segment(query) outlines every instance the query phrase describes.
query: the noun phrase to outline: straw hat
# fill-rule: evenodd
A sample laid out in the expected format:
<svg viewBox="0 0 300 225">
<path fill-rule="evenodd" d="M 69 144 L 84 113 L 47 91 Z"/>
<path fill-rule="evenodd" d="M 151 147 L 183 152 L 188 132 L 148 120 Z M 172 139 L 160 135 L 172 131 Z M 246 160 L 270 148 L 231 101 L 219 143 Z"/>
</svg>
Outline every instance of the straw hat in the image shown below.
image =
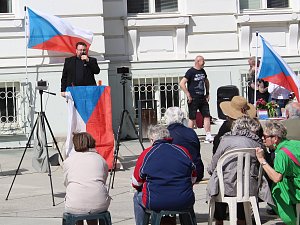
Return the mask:
<svg viewBox="0 0 300 225">
<path fill-rule="evenodd" d="M 225 101 L 220 103 L 220 107 L 225 115 L 233 119 L 236 119 L 242 116 L 243 115 L 248 115 L 252 118 L 256 117 L 256 111 L 255 107 L 251 104 L 247 102 L 247 101 L 244 97 L 240 96 L 234 96 L 231 101 Z"/>
</svg>

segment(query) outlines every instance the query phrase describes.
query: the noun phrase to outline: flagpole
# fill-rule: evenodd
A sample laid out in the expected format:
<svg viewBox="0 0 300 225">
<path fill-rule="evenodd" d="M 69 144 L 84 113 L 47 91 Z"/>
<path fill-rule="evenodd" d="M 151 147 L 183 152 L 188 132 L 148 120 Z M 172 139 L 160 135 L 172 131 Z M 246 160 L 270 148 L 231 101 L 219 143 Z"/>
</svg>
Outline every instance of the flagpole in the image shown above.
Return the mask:
<svg viewBox="0 0 300 225">
<path fill-rule="evenodd" d="M 254 85 L 255 83 L 254 94 L 254 106 L 256 106 L 256 98 L 257 92 L 256 94 L 257 90 L 257 66 L 258 62 L 257 64 L 258 60 L 258 31 L 256 31 L 256 50 L 255 65 L 255 78 Z"/>
<path fill-rule="evenodd" d="M 27 29 L 28 22 L 27 19 L 27 7 L 25 4 L 24 9 L 25 15 L 24 19 L 25 31 L 25 69 L 26 81 L 27 86 L 28 84 L 28 61 L 27 46 L 27 32 L 28 34 Z"/>
</svg>

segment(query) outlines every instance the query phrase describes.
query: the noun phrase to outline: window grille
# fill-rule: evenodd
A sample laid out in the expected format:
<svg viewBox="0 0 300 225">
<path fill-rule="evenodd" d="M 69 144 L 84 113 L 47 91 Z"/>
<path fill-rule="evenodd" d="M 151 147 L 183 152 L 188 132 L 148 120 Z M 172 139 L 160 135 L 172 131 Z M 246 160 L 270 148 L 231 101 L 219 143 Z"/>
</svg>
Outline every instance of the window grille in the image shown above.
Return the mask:
<svg viewBox="0 0 300 225">
<path fill-rule="evenodd" d="M 182 77 L 183 76 L 162 75 L 164 76 L 148 76 L 141 78 L 134 78 L 132 81 L 132 93 L 133 103 L 135 111 L 135 117 L 138 118 L 138 104 L 139 100 L 143 100 L 141 105 L 142 109 L 156 109 L 157 113 L 157 118 L 158 122 L 163 122 L 164 118 L 164 114 L 167 108 L 176 106 L 182 108 L 185 113 L 186 111 L 186 97 L 183 92 L 179 87 L 179 83 Z"/>
<path fill-rule="evenodd" d="M 13 82 L 0 82 L 0 135 L 22 134 L 26 134 L 26 130 L 30 125 L 30 106 L 29 108 L 30 97 L 29 86 L 30 85 L 15 81 L 17 82 L 11 81 Z"/>
</svg>

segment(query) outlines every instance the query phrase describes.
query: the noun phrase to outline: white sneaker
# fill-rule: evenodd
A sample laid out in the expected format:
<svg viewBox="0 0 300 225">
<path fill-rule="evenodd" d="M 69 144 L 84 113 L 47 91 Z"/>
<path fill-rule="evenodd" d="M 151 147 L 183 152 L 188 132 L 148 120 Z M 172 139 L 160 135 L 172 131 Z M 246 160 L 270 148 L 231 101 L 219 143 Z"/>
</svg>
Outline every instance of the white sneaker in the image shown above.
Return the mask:
<svg viewBox="0 0 300 225">
<path fill-rule="evenodd" d="M 205 143 L 209 143 L 213 142 L 214 138 L 214 137 L 209 134 L 207 136 L 206 134 Z"/>
</svg>

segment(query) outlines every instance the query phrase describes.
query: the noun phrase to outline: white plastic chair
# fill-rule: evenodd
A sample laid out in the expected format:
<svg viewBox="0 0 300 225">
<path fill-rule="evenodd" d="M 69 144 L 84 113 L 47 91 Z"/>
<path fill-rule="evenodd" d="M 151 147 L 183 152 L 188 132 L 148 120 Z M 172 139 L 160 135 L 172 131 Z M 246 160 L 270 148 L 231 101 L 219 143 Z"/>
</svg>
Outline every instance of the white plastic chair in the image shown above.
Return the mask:
<svg viewBox="0 0 300 225">
<path fill-rule="evenodd" d="M 211 225 L 214 217 L 215 206 L 215 202 L 227 203 L 229 208 L 229 213 L 230 225 L 237 225 L 237 203 L 243 203 L 245 214 L 246 220 L 246 224 L 252 224 L 251 213 L 253 211 L 256 224 L 261 225 L 256 196 L 250 196 L 249 190 L 250 182 L 250 166 L 251 155 L 255 158 L 255 148 L 245 148 L 243 149 L 235 149 L 224 153 L 219 159 L 217 165 L 217 173 L 219 180 L 219 194 L 212 197 L 209 203 L 209 219 L 208 224 Z M 224 191 L 224 181 L 222 168 L 225 160 L 232 157 L 237 157 L 237 191 L 236 189 L 237 197 L 225 197 Z M 259 171 L 258 180 L 258 184 L 260 184 L 262 173 L 262 168 L 260 167 Z M 252 211 L 250 210 L 252 205 Z"/>
</svg>

